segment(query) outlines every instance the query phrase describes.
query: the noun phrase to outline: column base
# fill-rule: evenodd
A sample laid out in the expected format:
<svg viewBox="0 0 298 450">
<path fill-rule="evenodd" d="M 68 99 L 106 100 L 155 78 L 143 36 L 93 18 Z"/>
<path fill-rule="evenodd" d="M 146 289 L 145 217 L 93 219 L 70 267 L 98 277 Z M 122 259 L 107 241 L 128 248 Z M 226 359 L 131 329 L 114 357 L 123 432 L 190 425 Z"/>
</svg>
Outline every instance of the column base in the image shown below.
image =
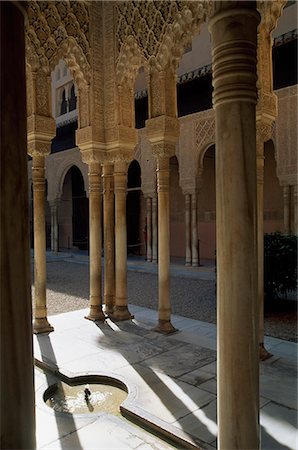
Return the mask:
<svg viewBox="0 0 298 450">
<path fill-rule="evenodd" d="M 151 330 L 166 335 L 174 333 L 178 331 L 172 324 L 170 320 L 160 320 L 159 318 L 158 324 Z"/>
<path fill-rule="evenodd" d="M 193 264 L 192 262 L 192 267 L 199 267 L 199 266 L 198 262 L 194 262 Z"/>
<path fill-rule="evenodd" d="M 272 354 L 266 350 L 263 343 L 260 343 L 259 346 L 259 359 L 262 361 L 264 361 L 268 359 L 272 356 Z"/>
<path fill-rule="evenodd" d="M 191 263 L 190 262 L 186 262 L 185 265 L 185 267 L 190 267 L 191 265 Z"/>
<path fill-rule="evenodd" d="M 89 313 L 86 317 L 85 315 L 85 319 L 92 321 L 99 321 L 104 322 L 106 319 L 105 315 L 102 310 L 101 306 L 91 306 L 90 309 Z"/>
<path fill-rule="evenodd" d="M 115 306 L 114 309 L 113 313 L 109 316 L 112 320 L 116 322 L 119 321 L 130 320 L 134 318 L 134 314 L 133 316 L 129 311 L 127 306 Z"/>
<path fill-rule="evenodd" d="M 52 327 L 46 318 L 35 318 L 33 322 L 33 333 L 36 334 L 49 333 L 53 331 L 54 331 L 53 325 Z"/>
<path fill-rule="evenodd" d="M 104 310 L 104 312 L 106 316 L 109 316 L 113 315 L 114 310 L 114 306 L 112 305 L 105 305 Z"/>
</svg>

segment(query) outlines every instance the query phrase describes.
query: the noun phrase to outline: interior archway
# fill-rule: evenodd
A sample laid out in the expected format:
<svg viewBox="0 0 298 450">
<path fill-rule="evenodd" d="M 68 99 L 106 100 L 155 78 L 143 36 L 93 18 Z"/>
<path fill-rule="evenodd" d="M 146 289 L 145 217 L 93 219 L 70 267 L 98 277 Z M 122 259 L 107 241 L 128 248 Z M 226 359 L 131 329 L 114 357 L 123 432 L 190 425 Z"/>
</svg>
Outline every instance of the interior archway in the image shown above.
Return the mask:
<svg viewBox="0 0 298 450">
<path fill-rule="evenodd" d="M 203 168 L 201 188 L 198 194 L 198 225 L 199 247 L 200 259 L 215 259 L 216 245 L 216 202 L 215 179 L 215 145 L 211 145 L 205 152 L 203 160 Z"/>
<path fill-rule="evenodd" d="M 85 190 L 83 177 L 80 170 L 76 166 L 72 166 L 65 175 L 63 186 L 63 191 L 60 202 L 58 214 L 59 226 L 59 248 L 76 248 L 87 251 L 89 239 L 89 205 Z"/>
</svg>

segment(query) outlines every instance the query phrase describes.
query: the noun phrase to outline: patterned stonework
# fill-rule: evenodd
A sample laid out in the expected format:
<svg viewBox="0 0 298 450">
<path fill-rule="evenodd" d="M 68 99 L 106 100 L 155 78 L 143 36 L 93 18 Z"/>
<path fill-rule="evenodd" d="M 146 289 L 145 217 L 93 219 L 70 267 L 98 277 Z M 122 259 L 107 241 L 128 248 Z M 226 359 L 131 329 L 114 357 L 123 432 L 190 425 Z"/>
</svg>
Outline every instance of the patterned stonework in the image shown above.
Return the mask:
<svg viewBox="0 0 298 450">
<path fill-rule="evenodd" d="M 116 51 L 118 55 L 117 64 L 117 77 L 121 85 L 125 78 L 135 77 L 137 68 L 146 62 L 160 70 L 170 66 L 177 66 L 184 49 L 189 43 L 194 34 L 198 33 L 200 24 L 205 20 L 212 6 L 210 1 L 156 1 L 150 0 L 145 2 L 133 1 L 120 1 L 116 3 L 116 38 Z"/>
<path fill-rule="evenodd" d="M 79 78 L 79 72 L 83 73 L 86 80 L 89 78 L 90 72 L 89 18 L 88 5 L 83 1 L 59 1 L 51 2 L 30 0 L 28 3 L 28 22 L 26 32 L 26 39 L 28 60 L 29 64 L 38 63 L 48 74 L 53 69 L 63 54 L 68 66 L 73 68 Z"/>
<path fill-rule="evenodd" d="M 282 185 L 297 185 L 297 169 L 298 165 L 297 156 L 298 137 L 297 132 L 297 103 L 298 94 L 297 85 L 278 90 L 276 91 L 278 99 L 279 114 L 276 120 L 276 150 L 277 170 L 277 174 Z"/>
</svg>

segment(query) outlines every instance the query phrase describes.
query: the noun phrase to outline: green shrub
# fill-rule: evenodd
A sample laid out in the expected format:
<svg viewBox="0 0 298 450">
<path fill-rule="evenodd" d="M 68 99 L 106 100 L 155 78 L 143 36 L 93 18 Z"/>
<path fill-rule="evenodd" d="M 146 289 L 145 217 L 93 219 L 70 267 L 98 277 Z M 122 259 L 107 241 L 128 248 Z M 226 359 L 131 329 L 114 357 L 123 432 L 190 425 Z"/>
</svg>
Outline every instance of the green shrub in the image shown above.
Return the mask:
<svg viewBox="0 0 298 450">
<path fill-rule="evenodd" d="M 297 284 L 297 236 L 282 234 L 278 232 L 271 234 L 265 234 L 264 239 L 264 291 L 266 300 L 277 298 L 281 295 L 287 297 L 287 294 L 291 291 L 296 290 Z"/>
</svg>

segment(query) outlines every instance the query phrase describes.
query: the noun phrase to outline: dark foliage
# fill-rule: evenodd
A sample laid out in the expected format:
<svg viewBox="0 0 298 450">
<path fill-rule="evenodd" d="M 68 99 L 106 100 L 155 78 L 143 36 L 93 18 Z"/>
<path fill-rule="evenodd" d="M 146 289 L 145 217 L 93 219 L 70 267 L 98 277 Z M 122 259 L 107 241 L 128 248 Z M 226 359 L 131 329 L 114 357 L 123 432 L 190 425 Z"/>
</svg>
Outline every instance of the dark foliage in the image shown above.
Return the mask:
<svg viewBox="0 0 298 450">
<path fill-rule="evenodd" d="M 295 291 L 297 286 L 297 236 L 282 234 L 278 232 L 271 234 L 265 234 L 264 239 L 264 289 L 266 301 L 272 299 L 277 298 L 281 295 L 286 297 L 290 291 Z"/>
</svg>

